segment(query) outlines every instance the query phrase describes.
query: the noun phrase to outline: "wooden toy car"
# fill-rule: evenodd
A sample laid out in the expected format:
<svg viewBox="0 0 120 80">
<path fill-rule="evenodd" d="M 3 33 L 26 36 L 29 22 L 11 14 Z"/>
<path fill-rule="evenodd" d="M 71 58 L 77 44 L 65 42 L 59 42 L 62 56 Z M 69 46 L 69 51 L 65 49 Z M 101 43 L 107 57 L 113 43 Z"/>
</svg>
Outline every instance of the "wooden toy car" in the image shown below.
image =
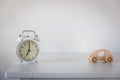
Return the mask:
<svg viewBox="0 0 120 80">
<path fill-rule="evenodd" d="M 98 61 L 100 62 L 101 61 L 102 62 L 109 63 L 113 61 L 112 55 L 111 51 L 110 51 L 106 49 L 99 49 L 101 50 L 97 50 L 91 54 L 89 58 L 88 58 L 90 62 L 95 63 Z M 99 53 L 102 52 L 105 54 L 103 56 L 99 56 Z"/>
</svg>

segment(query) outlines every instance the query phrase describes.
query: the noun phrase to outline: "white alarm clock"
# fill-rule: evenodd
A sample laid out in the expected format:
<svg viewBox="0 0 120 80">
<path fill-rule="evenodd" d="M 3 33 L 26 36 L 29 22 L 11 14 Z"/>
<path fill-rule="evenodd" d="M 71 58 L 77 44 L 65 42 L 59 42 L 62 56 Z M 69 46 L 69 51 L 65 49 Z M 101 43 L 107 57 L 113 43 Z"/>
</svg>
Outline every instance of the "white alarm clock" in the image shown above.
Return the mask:
<svg viewBox="0 0 120 80">
<path fill-rule="evenodd" d="M 39 53 L 40 51 L 38 43 L 39 41 L 38 35 L 33 31 L 31 30 L 25 30 L 22 32 L 23 33 L 19 35 L 19 39 L 20 39 L 17 47 L 16 50 L 17 55 L 21 62 L 25 61 L 26 62 L 35 62 L 33 61 L 37 62 L 37 58 L 39 57 Z M 29 31 L 29 33 L 31 32 L 35 35 L 31 36 L 30 37 L 30 33 L 29 35 L 25 35 L 26 31 L 28 33 Z"/>
</svg>

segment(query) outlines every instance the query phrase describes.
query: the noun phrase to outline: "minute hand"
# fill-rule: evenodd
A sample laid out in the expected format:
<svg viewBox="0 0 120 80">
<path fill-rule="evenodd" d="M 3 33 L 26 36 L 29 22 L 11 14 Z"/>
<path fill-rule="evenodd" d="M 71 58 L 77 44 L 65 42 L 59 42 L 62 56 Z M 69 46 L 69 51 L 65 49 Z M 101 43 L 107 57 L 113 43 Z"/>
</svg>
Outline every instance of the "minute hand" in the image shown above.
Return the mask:
<svg viewBox="0 0 120 80">
<path fill-rule="evenodd" d="M 30 50 L 30 41 L 29 43 L 29 52 Z"/>
<path fill-rule="evenodd" d="M 28 51 L 26 55 L 27 56 L 29 54 L 30 50 L 30 43 L 29 41 L 29 46 Z"/>
</svg>

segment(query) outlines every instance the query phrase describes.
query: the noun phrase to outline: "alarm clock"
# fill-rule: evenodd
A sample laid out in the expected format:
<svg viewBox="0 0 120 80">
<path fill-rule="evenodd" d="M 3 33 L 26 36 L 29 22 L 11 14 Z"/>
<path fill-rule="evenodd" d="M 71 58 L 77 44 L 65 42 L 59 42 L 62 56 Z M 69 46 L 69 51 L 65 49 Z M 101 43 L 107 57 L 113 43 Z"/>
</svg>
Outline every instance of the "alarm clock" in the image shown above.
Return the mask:
<svg viewBox="0 0 120 80">
<path fill-rule="evenodd" d="M 107 63 L 111 63 L 113 60 L 112 54 L 111 51 L 110 51 L 106 49 L 99 49 L 101 50 L 97 50 L 92 53 L 89 57 L 90 58 L 88 58 L 91 63 L 102 62 Z M 99 53 L 102 52 L 105 54 L 103 56 L 99 56 Z"/>
<path fill-rule="evenodd" d="M 40 52 L 39 48 L 39 44 L 38 46 L 39 40 L 38 36 L 35 31 L 29 30 L 25 30 L 21 32 L 23 33 L 19 35 L 19 42 L 17 46 L 16 51 L 17 55 L 21 62 L 25 61 L 26 62 L 37 62 L 37 59 L 39 55 L 39 50 Z M 32 37 L 31 35 L 30 37 L 30 33 L 33 33 Z M 24 33 L 29 33 L 29 35 L 27 34 Z"/>
</svg>

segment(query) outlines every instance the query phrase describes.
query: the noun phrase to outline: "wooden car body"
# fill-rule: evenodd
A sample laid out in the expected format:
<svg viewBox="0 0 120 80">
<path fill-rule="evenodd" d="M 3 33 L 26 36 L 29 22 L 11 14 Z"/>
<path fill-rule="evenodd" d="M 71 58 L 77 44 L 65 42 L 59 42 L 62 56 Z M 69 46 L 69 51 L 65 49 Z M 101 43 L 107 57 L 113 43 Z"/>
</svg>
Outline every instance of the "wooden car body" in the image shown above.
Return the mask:
<svg viewBox="0 0 120 80">
<path fill-rule="evenodd" d="M 106 49 L 99 49 L 101 50 L 97 50 L 92 53 L 89 58 L 88 58 L 90 62 L 94 63 L 99 62 L 103 62 L 108 63 L 113 61 L 112 55 L 111 51 L 110 51 Z M 104 55 L 103 56 L 99 56 L 100 51 L 101 52 L 104 52 Z"/>
</svg>

